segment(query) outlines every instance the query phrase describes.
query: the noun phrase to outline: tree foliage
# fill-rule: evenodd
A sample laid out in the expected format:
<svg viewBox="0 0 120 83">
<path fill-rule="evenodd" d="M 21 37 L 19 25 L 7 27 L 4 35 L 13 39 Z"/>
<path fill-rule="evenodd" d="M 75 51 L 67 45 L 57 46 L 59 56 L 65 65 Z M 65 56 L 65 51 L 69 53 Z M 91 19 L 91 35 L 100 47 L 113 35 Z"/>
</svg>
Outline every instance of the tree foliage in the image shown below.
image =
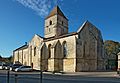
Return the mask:
<svg viewBox="0 0 120 83">
<path fill-rule="evenodd" d="M 104 47 L 108 56 L 111 56 L 109 55 L 113 54 L 117 55 L 118 53 L 119 51 L 120 53 L 120 43 L 115 41 L 109 40 L 108 40 L 104 42 Z"/>
<path fill-rule="evenodd" d="M 13 63 L 13 56 L 12 55 L 8 57 L 4 57 L 0 56 L 0 60 L 7 63 Z"/>
<path fill-rule="evenodd" d="M 10 60 L 9 61 L 9 62 L 13 62 L 13 56 L 12 55 L 6 59 Z"/>
<path fill-rule="evenodd" d="M 0 59 L 2 59 L 2 56 L 0 54 Z"/>
<path fill-rule="evenodd" d="M 3 59 L 5 59 L 5 62 L 9 63 L 13 62 L 13 57 L 11 56 Z"/>
</svg>

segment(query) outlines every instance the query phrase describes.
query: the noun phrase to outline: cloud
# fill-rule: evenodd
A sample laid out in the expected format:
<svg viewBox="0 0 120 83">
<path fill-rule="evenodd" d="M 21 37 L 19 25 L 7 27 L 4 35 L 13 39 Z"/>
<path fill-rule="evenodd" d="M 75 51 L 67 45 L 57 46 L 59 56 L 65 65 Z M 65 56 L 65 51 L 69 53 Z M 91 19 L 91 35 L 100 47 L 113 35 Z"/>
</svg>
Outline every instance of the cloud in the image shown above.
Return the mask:
<svg viewBox="0 0 120 83">
<path fill-rule="evenodd" d="M 51 4 L 50 0 L 15 0 L 18 2 L 22 4 L 22 5 L 31 9 L 38 13 L 38 15 L 42 16 L 40 17 L 46 16 L 49 12 L 50 6 L 51 8 Z"/>
<path fill-rule="evenodd" d="M 46 17 L 44 16 L 48 15 L 49 11 L 52 6 L 52 5 L 56 5 L 58 2 L 62 2 L 64 0 L 15 0 L 24 6 L 33 10 L 36 12 L 38 12 L 36 13 L 42 17 Z"/>
</svg>

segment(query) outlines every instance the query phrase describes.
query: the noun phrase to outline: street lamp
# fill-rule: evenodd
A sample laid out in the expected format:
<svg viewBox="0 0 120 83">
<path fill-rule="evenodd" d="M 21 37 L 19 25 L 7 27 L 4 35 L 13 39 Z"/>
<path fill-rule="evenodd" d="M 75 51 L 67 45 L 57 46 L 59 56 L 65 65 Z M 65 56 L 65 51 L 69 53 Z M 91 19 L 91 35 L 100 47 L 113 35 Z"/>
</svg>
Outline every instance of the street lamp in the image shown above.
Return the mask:
<svg viewBox="0 0 120 83">
<path fill-rule="evenodd" d="M 7 83 L 9 83 L 9 79 L 10 75 L 9 76 L 10 73 L 8 69 L 7 74 Z"/>
<path fill-rule="evenodd" d="M 40 53 L 40 83 L 42 83 L 42 51 L 43 51 L 41 47 L 40 50 L 41 48 Z"/>
</svg>

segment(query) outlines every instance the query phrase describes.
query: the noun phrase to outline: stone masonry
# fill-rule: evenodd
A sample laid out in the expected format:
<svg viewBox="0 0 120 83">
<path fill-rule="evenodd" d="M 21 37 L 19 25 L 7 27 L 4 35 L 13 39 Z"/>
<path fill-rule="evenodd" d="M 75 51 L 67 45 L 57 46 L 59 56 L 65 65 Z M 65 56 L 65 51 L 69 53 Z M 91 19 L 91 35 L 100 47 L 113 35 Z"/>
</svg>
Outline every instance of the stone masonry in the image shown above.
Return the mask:
<svg viewBox="0 0 120 83">
<path fill-rule="evenodd" d="M 22 45 L 24 46 L 20 47 L 13 51 L 14 57 L 14 63 L 18 62 L 24 65 L 28 65 L 33 67 L 33 68 L 38 70 L 41 69 L 44 71 L 52 71 L 61 72 L 59 71 L 68 72 L 72 72 L 89 71 L 104 70 L 105 68 L 104 52 L 102 35 L 101 34 L 100 30 L 88 21 L 85 21 L 81 27 L 79 28 L 77 32 L 68 33 L 68 20 L 58 6 L 56 6 L 46 18 L 45 21 L 45 33 L 44 37 L 38 36 L 40 35 L 35 34 L 32 39 L 27 45 Z"/>
</svg>

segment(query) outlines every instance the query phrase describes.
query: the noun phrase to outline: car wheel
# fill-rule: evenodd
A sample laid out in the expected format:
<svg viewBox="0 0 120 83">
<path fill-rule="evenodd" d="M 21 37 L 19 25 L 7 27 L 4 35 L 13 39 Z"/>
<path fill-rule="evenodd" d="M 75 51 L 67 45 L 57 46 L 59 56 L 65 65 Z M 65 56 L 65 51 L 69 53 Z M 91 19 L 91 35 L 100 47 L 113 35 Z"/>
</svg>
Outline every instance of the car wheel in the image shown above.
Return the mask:
<svg viewBox="0 0 120 83">
<path fill-rule="evenodd" d="M 21 70 L 18 70 L 18 72 L 21 72 Z"/>
<path fill-rule="evenodd" d="M 12 68 L 10 68 L 10 71 L 12 71 Z"/>
<path fill-rule="evenodd" d="M 29 71 L 32 72 L 34 70 L 32 69 Z"/>
</svg>

